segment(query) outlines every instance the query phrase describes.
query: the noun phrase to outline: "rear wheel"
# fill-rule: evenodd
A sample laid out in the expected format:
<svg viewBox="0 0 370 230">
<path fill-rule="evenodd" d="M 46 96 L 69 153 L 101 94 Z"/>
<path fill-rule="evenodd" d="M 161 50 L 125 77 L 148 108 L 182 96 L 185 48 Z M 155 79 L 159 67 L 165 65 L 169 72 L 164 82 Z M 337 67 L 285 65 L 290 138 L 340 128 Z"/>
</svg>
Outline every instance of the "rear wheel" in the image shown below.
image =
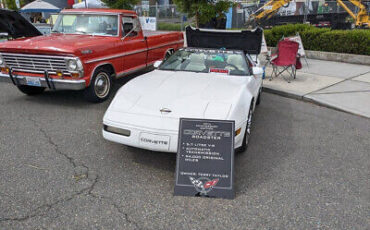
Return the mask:
<svg viewBox="0 0 370 230">
<path fill-rule="evenodd" d="M 113 82 L 112 81 L 111 74 L 105 69 L 98 69 L 94 74 L 89 87 L 84 91 L 85 98 L 89 101 L 94 102 L 102 102 L 108 99 L 110 95 L 112 87 Z"/>
<path fill-rule="evenodd" d="M 250 107 L 248 115 L 247 123 L 246 126 L 243 140 L 242 144 L 243 145 L 236 150 L 239 152 L 245 152 L 247 149 L 249 142 L 251 134 L 252 121 L 253 113 L 253 102 L 252 100 Z"/>
<path fill-rule="evenodd" d="M 25 85 L 21 85 L 17 86 L 20 91 L 25 94 L 30 95 L 28 96 L 37 95 L 43 93 L 45 89 L 44 87 L 29 86 Z"/>
<path fill-rule="evenodd" d="M 166 60 L 175 52 L 172 50 L 168 50 L 166 53 L 164 60 Z"/>
</svg>

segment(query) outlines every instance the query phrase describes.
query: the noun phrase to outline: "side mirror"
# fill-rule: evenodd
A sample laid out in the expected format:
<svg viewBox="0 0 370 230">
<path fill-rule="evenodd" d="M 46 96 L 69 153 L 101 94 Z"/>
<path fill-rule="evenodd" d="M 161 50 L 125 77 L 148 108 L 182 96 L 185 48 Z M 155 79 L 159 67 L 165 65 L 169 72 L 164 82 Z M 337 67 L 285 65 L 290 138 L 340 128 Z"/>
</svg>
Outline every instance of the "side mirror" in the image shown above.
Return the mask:
<svg viewBox="0 0 370 230">
<path fill-rule="evenodd" d="M 253 67 L 252 69 L 253 75 L 262 75 L 263 73 L 263 68 L 259 67 Z"/>
<path fill-rule="evenodd" d="M 155 67 L 153 68 L 158 68 L 162 63 L 162 61 L 155 61 L 153 65 Z"/>
</svg>

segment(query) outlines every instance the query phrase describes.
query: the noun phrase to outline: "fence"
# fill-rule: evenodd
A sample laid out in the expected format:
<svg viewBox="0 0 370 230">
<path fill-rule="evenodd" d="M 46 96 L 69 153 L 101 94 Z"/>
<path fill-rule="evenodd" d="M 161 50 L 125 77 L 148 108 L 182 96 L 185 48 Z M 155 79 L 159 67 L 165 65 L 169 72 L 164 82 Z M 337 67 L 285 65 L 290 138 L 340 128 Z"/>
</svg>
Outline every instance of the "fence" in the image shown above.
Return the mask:
<svg viewBox="0 0 370 230">
<path fill-rule="evenodd" d="M 293 1 L 286 5 L 280 8 L 274 16 L 276 17 L 293 16 L 303 16 L 306 18 L 310 15 L 322 15 L 334 13 L 339 13 L 346 14 L 346 11 L 335 1 L 312 1 L 308 0 L 305 2 L 295 2 Z M 185 25 L 193 22 L 193 19 L 188 18 L 187 15 L 179 11 L 176 5 L 148 5 L 146 6 L 136 6 L 134 9 L 139 16 L 156 17 L 158 23 L 179 24 L 183 30 Z M 227 20 L 232 20 L 231 25 L 232 28 L 243 28 L 249 20 L 251 15 L 258 10 L 262 8 L 264 4 L 256 3 L 242 3 L 232 10 L 232 17 Z M 346 0 L 345 3 L 352 12 L 357 13 L 358 8 Z M 370 2 L 362 2 L 367 5 L 368 9 L 370 6 Z"/>
<path fill-rule="evenodd" d="M 186 15 L 177 10 L 177 6 L 175 5 L 149 5 L 147 6 L 135 6 L 134 9 L 138 15 L 138 16 L 155 17 L 156 17 L 159 22 L 180 23 L 185 20 L 187 20 Z"/>
<path fill-rule="evenodd" d="M 284 16 L 296 16 L 319 15 L 330 14 L 335 13 L 339 14 L 340 13 L 348 13 L 335 1 L 311 1 L 307 0 L 306 2 L 293 2 L 293 1 L 282 7 L 281 7 L 275 15 L 275 17 Z M 240 8 L 236 10 L 236 14 L 233 14 L 234 19 L 233 21 L 233 25 L 240 29 L 240 25 L 244 25 L 249 19 L 251 14 L 259 10 L 263 9 L 263 4 L 241 4 Z M 352 12 L 357 13 L 359 9 L 346 0 L 344 3 Z M 370 2 L 363 2 L 363 4 L 367 4 L 368 9 L 370 6 Z"/>
</svg>

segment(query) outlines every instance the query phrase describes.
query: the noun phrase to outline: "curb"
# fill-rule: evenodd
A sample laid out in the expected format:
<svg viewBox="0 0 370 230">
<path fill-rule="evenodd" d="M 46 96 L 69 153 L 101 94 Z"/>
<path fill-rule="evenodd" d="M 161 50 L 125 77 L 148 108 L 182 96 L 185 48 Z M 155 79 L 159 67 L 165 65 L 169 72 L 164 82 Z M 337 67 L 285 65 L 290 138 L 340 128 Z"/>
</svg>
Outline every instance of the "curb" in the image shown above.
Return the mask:
<svg viewBox="0 0 370 230">
<path fill-rule="evenodd" d="M 282 91 L 269 88 L 267 88 L 263 86 L 262 88 L 264 93 L 265 92 L 266 92 L 278 95 L 285 97 L 294 99 L 299 100 L 303 100 L 303 96 L 301 96 L 294 94 Z"/>
<path fill-rule="evenodd" d="M 273 89 L 269 88 L 267 88 L 263 86 L 262 89 L 263 92 L 271 93 L 274 94 L 288 98 L 289 98 L 306 102 L 331 109 L 349 114 L 354 115 L 365 118 L 370 119 L 370 118 L 364 115 L 342 109 L 325 103 L 319 102 L 313 99 L 286 92 Z"/>
<path fill-rule="evenodd" d="M 366 65 L 370 65 L 370 56 L 368 55 L 362 55 L 343 53 L 327 52 L 323 51 L 319 51 L 305 50 L 306 56 L 307 58 L 321 60 L 338 62 L 356 64 Z M 276 48 L 274 47 L 268 47 L 269 50 L 274 49 Z M 263 55 L 263 53 L 260 54 Z"/>
<path fill-rule="evenodd" d="M 364 55 L 351 54 L 343 53 L 326 52 L 322 51 L 317 51 L 305 50 L 307 58 L 322 60 L 332 61 L 339 62 L 349 63 L 353 64 L 370 65 L 370 56 Z"/>
</svg>

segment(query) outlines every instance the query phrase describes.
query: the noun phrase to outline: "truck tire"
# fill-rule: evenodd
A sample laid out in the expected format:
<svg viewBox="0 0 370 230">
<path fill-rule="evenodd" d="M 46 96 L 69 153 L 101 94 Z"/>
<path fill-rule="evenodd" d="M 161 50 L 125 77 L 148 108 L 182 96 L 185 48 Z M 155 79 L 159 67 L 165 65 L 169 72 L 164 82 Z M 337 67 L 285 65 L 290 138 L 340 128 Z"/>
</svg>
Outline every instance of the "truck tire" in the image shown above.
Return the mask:
<svg viewBox="0 0 370 230">
<path fill-rule="evenodd" d="M 44 87 L 29 86 L 25 85 L 19 85 L 17 86 L 18 88 L 21 92 L 30 96 L 37 95 L 43 93 L 45 89 Z"/>
<path fill-rule="evenodd" d="M 167 51 L 165 56 L 164 61 L 168 59 L 174 52 L 172 49 Z"/>
<path fill-rule="evenodd" d="M 113 81 L 112 80 L 111 73 L 105 69 L 101 68 L 96 70 L 90 83 L 90 86 L 84 90 L 84 95 L 86 100 L 97 103 L 102 102 L 108 99 L 110 95 L 112 88 Z"/>
</svg>

